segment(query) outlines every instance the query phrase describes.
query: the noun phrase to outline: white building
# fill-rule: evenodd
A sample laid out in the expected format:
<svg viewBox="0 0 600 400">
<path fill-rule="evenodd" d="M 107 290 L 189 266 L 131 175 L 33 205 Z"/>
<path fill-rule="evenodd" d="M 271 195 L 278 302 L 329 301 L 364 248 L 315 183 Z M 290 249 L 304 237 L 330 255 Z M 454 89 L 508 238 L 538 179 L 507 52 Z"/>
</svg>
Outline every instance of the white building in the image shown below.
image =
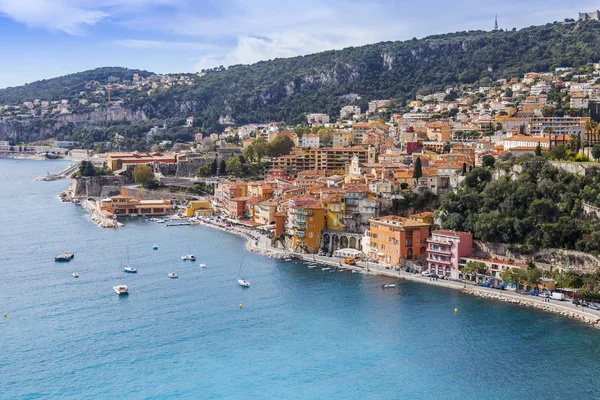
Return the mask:
<svg viewBox="0 0 600 400">
<path fill-rule="evenodd" d="M 368 113 L 372 114 L 382 110 L 391 105 L 391 100 L 373 100 L 368 103 Z"/>
<path fill-rule="evenodd" d="M 307 121 L 309 125 L 323 125 L 329 123 L 329 117 L 327 114 L 317 113 L 312 113 L 307 115 Z"/>
<path fill-rule="evenodd" d="M 345 106 L 341 108 L 340 112 L 340 116 L 342 119 L 354 114 L 355 118 L 361 115 L 361 110 L 359 106 L 355 106 L 349 105 L 350 106 Z"/>
<path fill-rule="evenodd" d="M 588 108 L 589 103 L 589 99 L 585 96 L 581 94 L 573 94 L 570 99 L 570 107 L 574 109 Z"/>
<path fill-rule="evenodd" d="M 320 146 L 320 138 L 318 135 L 314 134 L 306 134 L 302 136 L 301 143 L 301 147 L 306 148 L 319 148 Z"/>
</svg>

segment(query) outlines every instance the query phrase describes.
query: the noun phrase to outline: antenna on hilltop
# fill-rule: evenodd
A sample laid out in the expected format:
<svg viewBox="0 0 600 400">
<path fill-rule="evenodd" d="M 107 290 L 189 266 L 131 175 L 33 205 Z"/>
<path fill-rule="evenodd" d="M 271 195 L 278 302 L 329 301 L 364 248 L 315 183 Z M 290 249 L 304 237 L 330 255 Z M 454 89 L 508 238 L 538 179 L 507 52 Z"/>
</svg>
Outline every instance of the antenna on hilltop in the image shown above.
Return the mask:
<svg viewBox="0 0 600 400">
<path fill-rule="evenodd" d="M 498 22 L 497 15 L 495 15 L 495 20 L 494 29 L 495 31 L 498 30 Z"/>
</svg>

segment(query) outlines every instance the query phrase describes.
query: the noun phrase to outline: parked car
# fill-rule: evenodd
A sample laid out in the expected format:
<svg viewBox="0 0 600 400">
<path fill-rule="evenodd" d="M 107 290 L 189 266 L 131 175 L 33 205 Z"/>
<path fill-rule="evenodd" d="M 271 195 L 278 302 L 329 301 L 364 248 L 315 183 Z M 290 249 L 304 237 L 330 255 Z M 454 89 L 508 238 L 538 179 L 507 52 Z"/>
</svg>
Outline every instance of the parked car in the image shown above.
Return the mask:
<svg viewBox="0 0 600 400">
<path fill-rule="evenodd" d="M 540 297 L 545 298 L 549 298 L 549 293 L 547 292 L 541 292 L 537 295 Z"/>
<path fill-rule="evenodd" d="M 588 306 L 588 308 L 595 310 L 600 310 L 600 304 L 594 303 L 589 303 Z"/>
<path fill-rule="evenodd" d="M 489 282 L 485 282 L 479 285 L 479 286 L 483 287 L 487 287 L 489 288 L 491 286 Z"/>
<path fill-rule="evenodd" d="M 554 300 L 563 301 L 565 300 L 565 296 L 563 293 L 553 292 L 550 296 L 550 298 Z"/>
<path fill-rule="evenodd" d="M 493 288 L 499 290 L 504 290 L 504 286 L 501 284 L 496 284 L 498 285 L 494 285 Z"/>
<path fill-rule="evenodd" d="M 425 271 L 421 272 L 421 275 L 428 277 L 430 277 L 436 274 L 434 274 L 434 273 L 427 270 L 428 271 Z"/>
<path fill-rule="evenodd" d="M 321 250 L 318 252 L 318 256 L 324 256 L 326 254 L 325 251 Z"/>
</svg>

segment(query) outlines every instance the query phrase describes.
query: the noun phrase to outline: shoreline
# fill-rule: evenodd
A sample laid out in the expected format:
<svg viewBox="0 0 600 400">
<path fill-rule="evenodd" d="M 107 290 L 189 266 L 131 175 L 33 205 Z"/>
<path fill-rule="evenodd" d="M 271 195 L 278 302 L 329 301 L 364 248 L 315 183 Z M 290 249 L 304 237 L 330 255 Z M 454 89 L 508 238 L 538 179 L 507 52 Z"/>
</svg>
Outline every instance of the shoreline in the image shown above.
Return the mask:
<svg viewBox="0 0 600 400">
<path fill-rule="evenodd" d="M 383 276 L 457 290 L 465 294 L 474 296 L 489 300 L 499 301 L 561 315 L 590 325 L 596 329 L 600 329 L 600 312 L 589 309 L 573 306 L 571 302 L 567 300 L 560 302 L 553 300 L 549 302 L 543 302 L 539 297 L 522 295 L 511 291 L 501 291 L 494 289 L 481 287 L 468 283 L 445 280 L 439 280 L 435 281 L 421 275 L 388 269 L 380 265 L 360 261 L 354 266 L 348 265 L 335 258 L 295 253 L 271 247 L 269 238 L 248 228 L 243 228 L 236 226 L 228 227 L 200 221 L 192 223 L 216 229 L 242 237 L 247 240 L 245 247 L 248 251 L 268 257 L 279 259 L 291 258 L 356 271 L 363 274 Z"/>
</svg>

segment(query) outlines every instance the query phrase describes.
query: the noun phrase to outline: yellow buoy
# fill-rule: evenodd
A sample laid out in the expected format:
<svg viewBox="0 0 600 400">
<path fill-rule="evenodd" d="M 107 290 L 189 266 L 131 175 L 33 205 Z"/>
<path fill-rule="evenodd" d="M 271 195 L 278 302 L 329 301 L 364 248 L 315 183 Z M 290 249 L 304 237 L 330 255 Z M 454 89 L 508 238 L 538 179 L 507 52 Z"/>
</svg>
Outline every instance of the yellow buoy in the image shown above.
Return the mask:
<svg viewBox="0 0 600 400">
<path fill-rule="evenodd" d="M 458 313 L 458 308 L 455 308 L 454 311 L 456 313 Z"/>
<path fill-rule="evenodd" d="M 241 309 L 242 309 L 242 305 L 240 302 L 239 307 Z"/>
<path fill-rule="evenodd" d="M 7 313 L 4 313 L 4 314 L 5 319 L 8 315 Z"/>
</svg>

